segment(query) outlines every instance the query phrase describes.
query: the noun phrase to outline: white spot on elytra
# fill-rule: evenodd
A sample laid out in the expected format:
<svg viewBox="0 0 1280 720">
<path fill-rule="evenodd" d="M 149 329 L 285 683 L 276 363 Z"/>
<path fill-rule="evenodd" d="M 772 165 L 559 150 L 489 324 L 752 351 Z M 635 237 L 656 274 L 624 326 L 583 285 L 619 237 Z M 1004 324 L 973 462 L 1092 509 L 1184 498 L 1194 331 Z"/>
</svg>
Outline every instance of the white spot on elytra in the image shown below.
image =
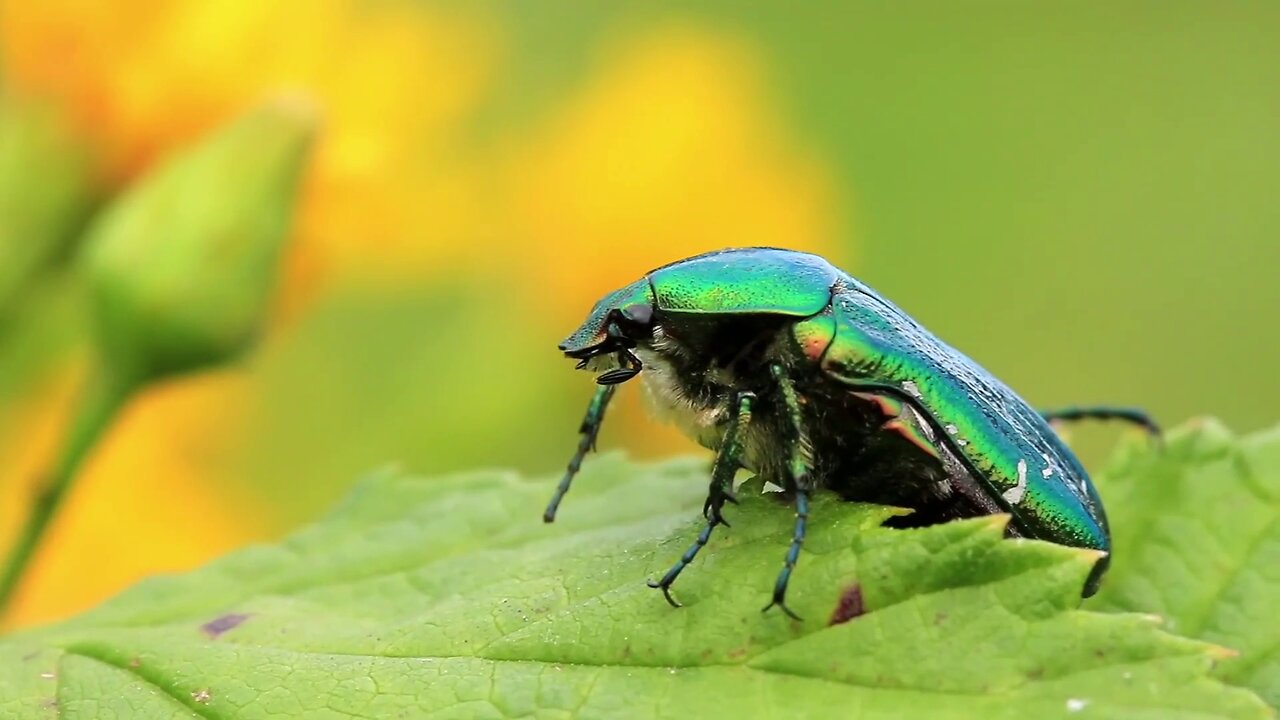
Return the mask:
<svg viewBox="0 0 1280 720">
<path fill-rule="evenodd" d="M 1011 505 L 1016 505 L 1021 502 L 1025 494 L 1026 488 L 1026 479 L 1028 467 L 1027 463 L 1025 459 L 1019 459 L 1017 466 L 1017 484 L 1002 493 L 1003 499 Z"/>
<path fill-rule="evenodd" d="M 945 428 L 948 434 L 952 435 L 956 435 L 958 432 L 958 428 L 953 424 L 946 424 Z"/>
<path fill-rule="evenodd" d="M 1088 704 L 1088 700 L 1075 698 L 1068 698 L 1066 702 L 1066 710 L 1073 713 L 1078 712 L 1085 708 Z"/>
<path fill-rule="evenodd" d="M 902 383 L 903 390 L 916 399 L 922 399 L 921 393 L 916 383 L 909 380 Z"/>
<path fill-rule="evenodd" d="M 1052 465 L 1052 460 L 1046 453 L 1040 453 L 1046 464 L 1046 467 L 1041 471 L 1044 478 L 1050 478 L 1054 472 Z"/>
</svg>

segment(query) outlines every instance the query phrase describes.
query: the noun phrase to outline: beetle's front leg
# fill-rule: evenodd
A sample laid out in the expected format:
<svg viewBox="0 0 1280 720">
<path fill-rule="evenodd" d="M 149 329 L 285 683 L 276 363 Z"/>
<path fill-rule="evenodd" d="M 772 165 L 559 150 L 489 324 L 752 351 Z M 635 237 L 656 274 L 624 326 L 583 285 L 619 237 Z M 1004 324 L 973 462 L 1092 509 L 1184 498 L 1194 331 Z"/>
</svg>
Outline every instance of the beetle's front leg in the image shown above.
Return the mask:
<svg viewBox="0 0 1280 720">
<path fill-rule="evenodd" d="M 693 544 L 659 581 L 647 583 L 650 587 L 662 590 L 664 596 L 673 607 L 681 607 L 670 594 L 670 588 L 679 575 L 694 559 L 698 553 L 707 543 L 715 527 L 720 524 L 728 526 L 720 512 L 726 500 L 735 501 L 729 491 L 734 475 L 740 466 L 745 446 L 745 431 L 751 420 L 751 410 L 755 397 L 754 393 L 745 391 L 738 394 L 729 426 L 723 439 L 713 467 L 708 497 L 704 506 L 704 513 L 707 523 Z"/>
<path fill-rule="evenodd" d="M 585 455 L 595 447 L 596 439 L 603 421 L 605 411 L 617 387 L 616 383 L 598 386 L 590 402 L 579 430 L 581 437 L 576 451 L 567 466 L 566 471 L 544 513 L 544 522 L 553 522 L 559 505 L 569 488 L 574 477 L 578 472 Z"/>
<path fill-rule="evenodd" d="M 794 496 L 796 516 L 792 540 L 784 562 L 784 566 L 777 578 L 770 603 L 764 607 L 763 612 L 777 606 L 792 619 L 801 620 L 785 603 L 785 596 L 791 575 L 798 560 L 799 553 L 805 539 L 809 509 L 809 493 L 812 489 L 810 447 L 798 396 L 793 382 L 782 366 L 774 364 L 769 369 L 777 385 L 792 432 L 788 442 L 788 489 Z"/>
</svg>

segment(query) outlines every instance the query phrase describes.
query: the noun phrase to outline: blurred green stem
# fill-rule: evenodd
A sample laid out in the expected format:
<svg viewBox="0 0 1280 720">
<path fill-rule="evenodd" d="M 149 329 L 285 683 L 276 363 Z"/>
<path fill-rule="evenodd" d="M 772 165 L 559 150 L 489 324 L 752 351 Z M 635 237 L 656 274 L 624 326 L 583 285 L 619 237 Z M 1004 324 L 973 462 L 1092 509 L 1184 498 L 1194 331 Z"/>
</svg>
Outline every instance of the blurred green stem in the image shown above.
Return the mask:
<svg viewBox="0 0 1280 720">
<path fill-rule="evenodd" d="M 92 378 L 81 400 L 57 461 L 51 473 L 42 479 L 25 522 L 4 563 L 0 581 L 0 618 L 4 615 L 21 580 L 50 523 L 71 487 L 83 461 L 137 387 L 137 382 L 125 376 L 100 373 Z"/>
</svg>

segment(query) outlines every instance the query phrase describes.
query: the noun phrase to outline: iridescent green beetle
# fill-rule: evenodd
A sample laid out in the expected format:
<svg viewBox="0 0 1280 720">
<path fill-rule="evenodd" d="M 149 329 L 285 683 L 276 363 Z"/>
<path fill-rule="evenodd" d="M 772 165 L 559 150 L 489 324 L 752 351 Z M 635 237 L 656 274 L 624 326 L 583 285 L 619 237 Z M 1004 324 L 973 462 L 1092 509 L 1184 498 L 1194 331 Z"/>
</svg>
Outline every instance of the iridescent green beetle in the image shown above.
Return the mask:
<svg viewBox="0 0 1280 720">
<path fill-rule="evenodd" d="M 653 395 L 687 435 L 717 453 L 704 510 L 707 523 L 694 544 L 660 581 L 652 582 L 675 605 L 669 588 L 721 523 L 735 471 L 742 466 L 784 487 L 797 512 L 793 537 L 767 609 L 776 605 L 794 618 L 784 599 L 805 536 L 811 491 L 824 486 L 849 499 L 914 508 L 913 520 L 923 523 L 995 513 L 1010 513 L 1009 535 L 1110 552 L 1110 537 L 1103 505 L 1084 468 L 1047 423 L 1054 419 L 1117 418 L 1159 431 L 1141 410 L 1098 407 L 1038 413 L 996 377 L 934 336 L 874 290 L 815 255 L 774 248 L 742 248 L 704 254 L 664 266 L 599 300 L 582 326 L 558 347 L 582 369 L 603 371 L 581 427 L 580 444 L 543 518 L 550 523 L 586 453 L 591 449 L 616 386 L 642 373 Z M 1082 592 L 1093 595 L 1109 560 L 1102 555 Z"/>
</svg>

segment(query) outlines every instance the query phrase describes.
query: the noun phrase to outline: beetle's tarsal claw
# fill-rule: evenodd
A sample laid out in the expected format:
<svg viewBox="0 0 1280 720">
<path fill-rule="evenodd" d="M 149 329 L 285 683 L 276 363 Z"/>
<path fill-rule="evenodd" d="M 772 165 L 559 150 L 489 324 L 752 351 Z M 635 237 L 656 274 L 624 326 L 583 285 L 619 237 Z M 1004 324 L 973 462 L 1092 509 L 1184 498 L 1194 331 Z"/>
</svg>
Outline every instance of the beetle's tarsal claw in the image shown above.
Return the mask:
<svg viewBox="0 0 1280 720">
<path fill-rule="evenodd" d="M 732 528 L 731 524 L 725 519 L 721 513 L 721 507 L 709 504 L 704 507 L 703 516 L 711 525 L 722 525 L 727 528 Z"/>
<path fill-rule="evenodd" d="M 670 585 L 650 580 L 647 583 L 648 587 L 655 589 L 660 589 L 666 600 L 672 607 L 677 608 L 683 607 L 679 602 L 674 599 L 670 593 Z"/>
<path fill-rule="evenodd" d="M 766 612 L 775 606 L 779 608 L 782 612 L 793 620 L 802 622 L 803 620 L 800 616 L 791 610 L 785 603 L 782 598 L 775 597 L 771 602 L 764 607 L 761 612 Z"/>
<path fill-rule="evenodd" d="M 727 521 L 722 514 L 723 504 L 723 500 L 728 498 L 715 499 L 710 497 L 704 502 L 703 517 L 712 525 L 723 525 L 727 528 L 732 526 Z"/>
</svg>

